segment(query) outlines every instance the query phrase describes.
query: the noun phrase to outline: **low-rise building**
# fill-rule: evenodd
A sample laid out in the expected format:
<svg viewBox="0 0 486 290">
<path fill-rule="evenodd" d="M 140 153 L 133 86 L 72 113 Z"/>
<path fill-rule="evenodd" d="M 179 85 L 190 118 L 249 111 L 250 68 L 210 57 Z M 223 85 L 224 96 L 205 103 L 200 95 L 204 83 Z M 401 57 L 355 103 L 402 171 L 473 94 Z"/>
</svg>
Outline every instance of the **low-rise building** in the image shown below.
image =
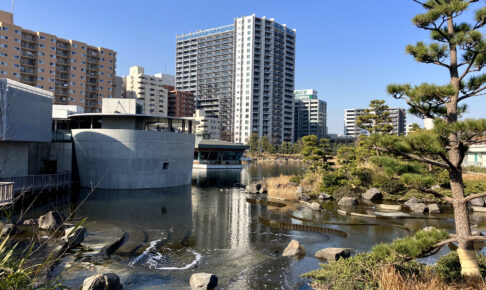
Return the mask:
<svg viewBox="0 0 486 290">
<path fill-rule="evenodd" d="M 201 136 L 205 136 L 205 139 L 220 139 L 220 129 L 221 123 L 218 117 L 211 116 L 207 116 L 204 110 L 198 109 L 192 119 L 198 122 L 195 129 L 196 135 Z"/>
<path fill-rule="evenodd" d="M 138 99 L 114 98 L 104 98 L 102 101 L 102 113 L 113 114 L 119 113 L 122 114 L 143 114 L 144 110 L 143 107 L 143 103 Z"/>
<path fill-rule="evenodd" d="M 164 86 L 168 91 L 168 116 L 181 117 L 192 117 L 194 114 L 194 104 L 195 102 L 194 98 L 194 94 L 190 92 L 186 92 L 175 90 L 174 86 Z"/>
</svg>

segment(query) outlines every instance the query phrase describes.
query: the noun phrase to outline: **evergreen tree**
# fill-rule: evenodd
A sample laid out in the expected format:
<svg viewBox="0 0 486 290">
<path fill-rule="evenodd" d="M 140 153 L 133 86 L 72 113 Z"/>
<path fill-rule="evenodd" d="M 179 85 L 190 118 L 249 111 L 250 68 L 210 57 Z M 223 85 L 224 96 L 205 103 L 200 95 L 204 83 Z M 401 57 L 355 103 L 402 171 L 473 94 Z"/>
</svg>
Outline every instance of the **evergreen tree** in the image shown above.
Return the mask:
<svg viewBox="0 0 486 290">
<path fill-rule="evenodd" d="M 486 129 L 486 120 L 459 120 L 460 116 L 465 110 L 465 106 L 461 104 L 464 100 L 483 94 L 486 89 L 486 74 L 480 72 L 486 65 L 486 43 L 480 30 L 486 25 L 486 7 L 480 7 L 475 13 L 471 23 L 465 23 L 461 18 L 469 17 L 469 7 L 479 0 L 429 0 L 424 2 L 412 0 L 421 5 L 425 11 L 415 16 L 412 21 L 419 28 L 430 32 L 432 42 L 428 44 L 421 42 L 407 46 L 406 51 L 418 62 L 437 65 L 446 69 L 449 74 L 450 82 L 444 85 L 438 85 L 426 83 L 416 86 L 408 84 L 390 84 L 387 89 L 391 96 L 403 100 L 410 106 L 410 112 L 422 118 L 433 118 L 435 126 L 434 131 L 424 130 L 402 137 L 387 135 L 374 135 L 370 137 L 376 149 L 435 166 L 447 170 L 449 175 L 452 197 L 447 200 L 453 204 L 456 233 L 442 243 L 457 242 L 463 277 L 481 277 L 473 245 L 474 240 L 486 240 L 485 236 L 472 236 L 471 231 L 467 203 L 474 198 L 486 196 L 486 192 L 465 196 L 461 165 L 469 146 L 479 141 L 477 136 L 484 136 Z"/>
<path fill-rule="evenodd" d="M 377 133 L 384 134 L 388 134 L 393 131 L 393 127 L 391 123 L 392 119 L 388 110 L 389 106 L 385 105 L 385 100 L 372 100 L 369 105 L 369 108 L 365 109 L 363 115 L 359 116 L 356 123 L 359 128 L 366 130 L 371 134 Z"/>
<path fill-rule="evenodd" d="M 250 147 L 249 151 L 253 153 L 255 153 L 260 151 L 260 142 L 259 138 L 257 134 L 253 133 L 250 137 L 248 141 L 247 146 L 248 146 Z"/>
<path fill-rule="evenodd" d="M 325 170 L 329 169 L 331 164 L 329 161 L 331 158 L 330 154 L 331 150 L 328 139 L 324 139 L 318 140 L 318 137 L 315 135 L 309 135 L 302 138 L 302 143 L 303 145 L 300 153 L 302 154 L 304 160 L 312 162 L 310 169 L 312 171 Z"/>
<path fill-rule="evenodd" d="M 268 153 L 275 153 L 275 148 L 273 144 L 270 141 L 269 137 L 266 135 L 264 135 L 261 139 L 261 147 L 263 152 Z"/>
</svg>

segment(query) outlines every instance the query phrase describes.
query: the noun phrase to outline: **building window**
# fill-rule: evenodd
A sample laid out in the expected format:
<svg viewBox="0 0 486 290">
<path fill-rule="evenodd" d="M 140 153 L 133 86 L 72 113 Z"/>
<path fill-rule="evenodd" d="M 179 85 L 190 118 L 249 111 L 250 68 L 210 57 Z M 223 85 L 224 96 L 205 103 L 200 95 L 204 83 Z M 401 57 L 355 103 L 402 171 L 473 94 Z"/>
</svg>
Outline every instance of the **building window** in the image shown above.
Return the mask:
<svg viewBox="0 0 486 290">
<path fill-rule="evenodd" d="M 169 162 L 163 162 L 162 166 L 163 170 L 167 170 L 169 167 Z"/>
</svg>

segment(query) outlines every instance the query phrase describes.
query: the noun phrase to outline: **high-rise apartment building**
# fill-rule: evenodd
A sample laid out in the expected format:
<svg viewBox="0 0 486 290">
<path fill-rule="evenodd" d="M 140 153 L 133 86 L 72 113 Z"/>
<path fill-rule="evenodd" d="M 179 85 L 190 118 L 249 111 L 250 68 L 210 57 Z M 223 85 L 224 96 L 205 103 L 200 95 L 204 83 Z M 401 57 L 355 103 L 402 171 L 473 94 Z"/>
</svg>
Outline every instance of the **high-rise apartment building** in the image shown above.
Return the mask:
<svg viewBox="0 0 486 290">
<path fill-rule="evenodd" d="M 265 17 L 260 18 L 253 15 L 234 19 L 234 24 L 177 36 L 176 59 L 176 89 L 194 92 L 196 97 L 196 106 L 204 110 L 207 115 L 219 116 L 221 123 L 221 138 L 243 143 L 247 142 L 251 134 L 266 135 L 275 143 L 283 141 L 293 141 L 294 114 L 294 95 L 295 45 L 296 31 Z"/>
<path fill-rule="evenodd" d="M 294 141 L 298 140 L 298 139 L 308 135 L 316 135 L 319 139 L 327 137 L 327 104 L 324 100 L 319 100 L 317 94 L 317 90 L 308 89 L 303 90 L 295 90 L 295 114 L 294 119 L 295 123 L 294 130 Z"/>
<path fill-rule="evenodd" d="M 172 86 L 164 86 L 168 91 L 168 116 L 181 117 L 192 117 L 194 114 L 194 94 L 190 92 L 178 91 Z"/>
<path fill-rule="evenodd" d="M 367 134 L 367 131 L 362 129 L 357 126 L 357 121 L 359 116 L 365 114 L 365 109 L 346 109 L 344 119 L 344 135 L 347 136 L 357 137 L 361 134 Z M 391 108 L 387 110 L 390 112 L 391 124 L 393 127 L 393 134 L 400 135 L 406 133 L 406 110 L 401 108 Z"/>
<path fill-rule="evenodd" d="M 168 112 L 168 90 L 164 87 L 170 83 L 161 78 L 149 75 L 145 75 L 143 67 L 137 66 L 130 67 L 129 75 L 123 78 L 124 88 L 126 98 L 135 98 L 141 101 L 144 106 L 144 115 L 154 115 L 167 116 Z"/>
<path fill-rule="evenodd" d="M 116 65 L 116 52 L 107 48 L 95 47 L 79 41 L 63 39 L 51 34 L 31 31 L 14 24 L 13 19 L 13 14 L 5 11 L 0 11 L 0 75 L 54 93 L 54 104 L 77 105 L 83 107 L 86 112 L 101 112 L 102 98 L 113 97 L 114 82 Z"/>
</svg>

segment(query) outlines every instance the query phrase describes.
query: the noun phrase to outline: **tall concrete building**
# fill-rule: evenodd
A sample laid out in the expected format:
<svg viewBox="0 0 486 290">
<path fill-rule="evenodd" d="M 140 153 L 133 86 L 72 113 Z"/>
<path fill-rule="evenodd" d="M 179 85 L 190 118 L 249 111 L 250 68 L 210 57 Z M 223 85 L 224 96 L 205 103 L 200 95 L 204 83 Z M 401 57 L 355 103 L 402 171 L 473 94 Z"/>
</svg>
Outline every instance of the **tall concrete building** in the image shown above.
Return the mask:
<svg viewBox="0 0 486 290">
<path fill-rule="evenodd" d="M 317 94 L 317 90 L 308 89 L 303 90 L 295 90 L 295 114 L 294 118 L 295 122 L 294 131 L 294 141 L 298 140 L 298 139 L 308 135 L 317 135 L 319 139 L 327 137 L 327 104 L 324 100 L 319 100 Z"/>
<path fill-rule="evenodd" d="M 197 107 L 203 109 L 207 115 L 218 116 L 221 121 L 221 138 L 243 143 L 247 142 L 251 134 L 268 135 L 273 142 L 293 141 L 294 113 L 294 95 L 295 45 L 296 31 L 265 17 L 260 18 L 253 15 L 234 19 L 234 24 L 177 36 L 176 58 L 176 89 L 195 92 Z"/>
<path fill-rule="evenodd" d="M 168 85 L 171 82 L 166 82 L 163 78 L 147 75 L 145 75 L 143 67 L 137 66 L 132 66 L 130 69 L 129 75 L 123 78 L 124 88 L 126 98 L 134 98 L 140 100 L 144 106 L 144 115 L 152 115 L 167 116 L 168 112 L 168 90 L 164 86 Z"/>
<path fill-rule="evenodd" d="M 54 104 L 75 105 L 83 107 L 86 112 L 101 112 L 101 99 L 113 96 L 114 83 L 116 64 L 116 52 L 110 49 L 92 46 L 80 41 L 63 39 L 48 33 L 31 31 L 14 24 L 13 19 L 13 14 L 0 10 L 0 75 L 54 93 Z"/>
<path fill-rule="evenodd" d="M 357 126 L 357 121 L 359 116 L 365 114 L 365 109 L 346 109 L 344 119 L 344 135 L 347 136 L 357 137 L 361 134 L 367 134 L 367 131 L 362 129 Z M 406 110 L 401 108 L 391 108 L 387 110 L 390 112 L 390 116 L 392 120 L 391 124 L 393 127 L 393 134 L 400 135 L 406 133 Z"/>
</svg>

